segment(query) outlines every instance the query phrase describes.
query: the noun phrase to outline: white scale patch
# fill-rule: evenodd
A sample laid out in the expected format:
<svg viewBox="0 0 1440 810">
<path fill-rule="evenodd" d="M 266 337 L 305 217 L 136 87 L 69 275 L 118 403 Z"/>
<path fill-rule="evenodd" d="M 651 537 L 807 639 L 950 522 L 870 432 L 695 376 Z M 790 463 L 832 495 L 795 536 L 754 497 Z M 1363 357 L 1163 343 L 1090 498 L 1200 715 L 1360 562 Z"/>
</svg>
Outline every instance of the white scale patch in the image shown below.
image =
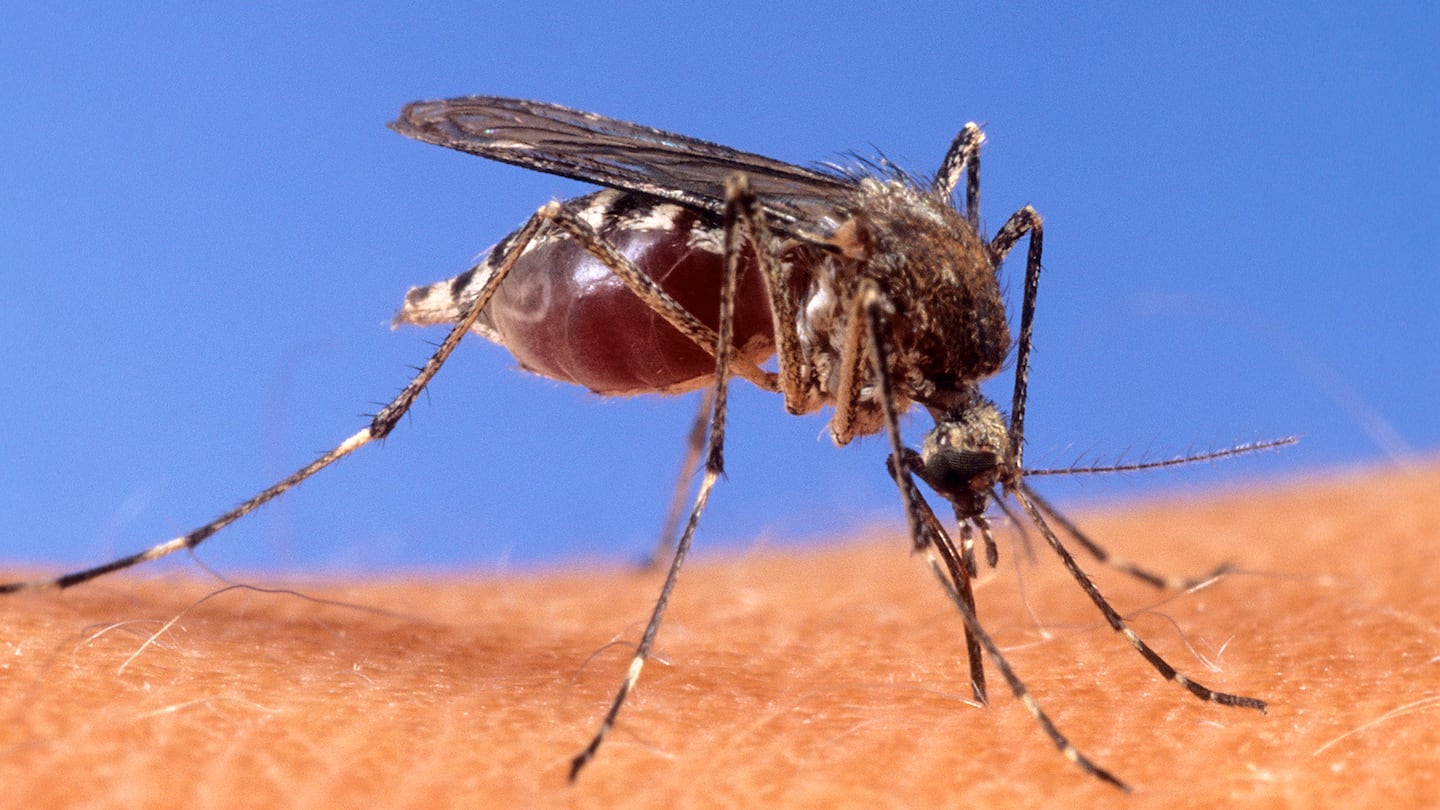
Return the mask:
<svg viewBox="0 0 1440 810">
<path fill-rule="evenodd" d="M 635 216 L 620 220 L 619 224 L 625 229 L 641 231 L 652 230 L 667 232 L 674 230 L 676 221 L 684 213 L 684 209 L 673 203 L 661 203 L 641 212 Z"/>
<path fill-rule="evenodd" d="M 588 205 L 582 208 L 571 212 L 597 230 L 602 227 L 605 217 L 619 195 L 617 191 L 610 190 L 600 192 L 592 197 Z"/>
<path fill-rule="evenodd" d="M 453 278 L 410 290 L 401 309 L 392 321 L 392 327 L 407 324 L 423 326 L 454 323 L 460 316 L 463 303 L 482 287 L 495 271 L 499 256 L 494 255 L 495 245 L 478 254 L 484 258 L 476 263 L 472 276 L 458 293 L 453 288 Z M 598 231 L 608 226 L 625 230 L 673 232 L 677 222 L 687 210 L 675 203 L 662 202 L 636 207 L 617 220 L 611 211 L 627 192 L 604 190 L 593 194 L 583 207 L 569 209 L 571 213 Z M 723 253 L 723 229 L 697 222 L 690 232 L 686 247 L 718 255 Z M 544 245 L 552 239 L 569 239 L 567 234 L 553 231 L 529 242 L 522 251 L 522 256 Z M 477 323 L 476 330 L 488 339 L 503 344 L 492 331 Z M 592 269 L 595 273 L 609 274 L 610 270 L 598 265 Z"/>
<path fill-rule="evenodd" d="M 697 223 L 691 230 L 687 243 L 689 248 L 719 255 L 723 255 L 723 228 L 711 228 Z"/>
</svg>

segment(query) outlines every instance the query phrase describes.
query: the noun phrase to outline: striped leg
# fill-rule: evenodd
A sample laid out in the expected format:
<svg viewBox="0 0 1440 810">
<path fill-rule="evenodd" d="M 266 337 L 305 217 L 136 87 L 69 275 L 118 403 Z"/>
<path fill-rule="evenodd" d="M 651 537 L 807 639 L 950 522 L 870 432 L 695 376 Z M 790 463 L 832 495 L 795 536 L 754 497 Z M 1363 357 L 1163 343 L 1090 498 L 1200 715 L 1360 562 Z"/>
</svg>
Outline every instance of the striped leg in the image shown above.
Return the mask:
<svg viewBox="0 0 1440 810">
<path fill-rule="evenodd" d="M 912 539 L 918 548 L 924 548 L 932 571 L 960 613 L 968 634 L 984 649 L 1015 695 L 1033 716 L 1062 755 L 1090 775 L 1126 791 L 1130 788 L 1110 772 L 1096 764 L 1076 749 L 1045 713 L 1013 670 L 996 643 L 983 628 L 972 605 L 947 575 L 947 570 L 936 557 L 937 544 L 929 541 L 931 535 L 919 501 L 912 495 L 917 492 L 906 459 L 913 453 L 904 447 L 893 402 L 892 384 L 885 373 L 875 374 L 875 384 L 891 447 L 890 465 L 900 491 Z M 886 360 L 887 350 L 883 338 L 889 307 L 878 290 L 871 284 L 859 292 L 865 299 L 865 312 L 868 337 L 868 352 L 875 369 L 889 368 Z M 964 563 L 950 562 L 952 568 Z"/>
<path fill-rule="evenodd" d="M 549 210 L 559 206 L 553 203 L 537 212 L 516 234 L 515 245 L 455 324 L 437 349 L 400 393 L 373 418 L 371 423 L 316 459 L 280 481 L 197 529 L 134 554 L 87 569 L 49 578 L 0 584 L 0 594 L 43 588 L 67 588 L 183 550 L 192 549 L 226 527 L 344 457 L 375 440 L 387 436 L 442 366 L 475 322 L 519 257 L 524 247 L 536 236 L 549 220 Z"/>
<path fill-rule="evenodd" d="M 647 661 L 686 556 L 713 487 L 723 472 L 723 451 L 729 368 L 733 350 L 734 304 L 744 233 L 740 225 L 738 200 L 748 193 L 743 176 L 735 176 L 727 185 L 727 204 L 725 210 L 725 273 L 722 285 L 718 329 L 715 339 L 716 375 L 710 399 L 709 439 L 705 454 L 703 476 L 684 529 L 677 543 L 661 592 L 621 685 L 595 734 L 583 750 L 572 759 L 568 778 L 573 782 L 585 765 L 592 760 L 614 724 Z"/>
<path fill-rule="evenodd" d="M 1180 673 L 1138 636 L 1100 593 L 1094 583 L 1080 568 L 1073 557 L 1049 526 L 1025 485 L 1022 483 L 1011 491 L 1026 513 L 1048 543 L 1061 559 L 1065 567 L 1101 612 L 1112 629 L 1119 633 L 1164 677 L 1179 684 L 1201 699 L 1225 705 L 1252 708 L 1264 712 L 1267 704 L 1260 699 L 1215 691 Z"/>
<path fill-rule="evenodd" d="M 705 446 L 706 432 L 713 403 L 713 390 L 707 389 L 701 396 L 700 403 L 686 441 L 686 449 L 658 540 L 644 567 L 658 567 L 659 563 L 673 548 L 675 535 L 684 509 L 690 481 L 698 468 L 701 453 Z"/>
</svg>

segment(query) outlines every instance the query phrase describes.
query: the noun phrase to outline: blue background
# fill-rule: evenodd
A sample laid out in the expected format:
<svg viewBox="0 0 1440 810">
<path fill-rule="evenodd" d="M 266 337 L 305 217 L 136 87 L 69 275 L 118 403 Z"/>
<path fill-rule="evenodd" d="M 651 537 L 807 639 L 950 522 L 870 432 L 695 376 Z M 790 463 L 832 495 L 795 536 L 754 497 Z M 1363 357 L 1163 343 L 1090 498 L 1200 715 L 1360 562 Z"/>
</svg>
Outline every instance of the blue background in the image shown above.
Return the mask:
<svg viewBox="0 0 1440 810">
<path fill-rule="evenodd" d="M 1069 507 L 1170 492 L 1197 493 L 1431 454 L 1439 447 L 1440 245 L 1440 24 L 1428 3 L 1338 9 L 1115 5 L 1097 10 L 927 4 L 802 10 L 745 2 L 683 10 L 657 3 L 388 7 L 319 3 L 288 11 L 175 3 L 77 9 L 9 4 L 0 16 L 0 327 L 6 359 L 0 366 L 0 560 L 59 570 L 129 552 L 194 527 L 357 430 L 443 334 L 386 328 L 407 287 L 453 275 L 547 199 L 581 194 L 585 186 L 408 141 L 383 127 L 408 100 L 480 93 L 547 99 L 804 163 L 871 147 L 928 174 L 964 121 L 985 123 L 984 216 L 989 232 L 1026 202 L 1046 216 L 1047 234 L 1026 456 L 1033 466 L 1154 458 L 1299 432 L 1299 448 L 1167 473 L 1038 482 Z M 475 340 L 462 348 L 398 431 L 205 545 L 201 557 L 228 570 L 376 573 L 399 568 L 502 570 L 541 562 L 639 559 L 653 544 L 693 410 L 692 400 L 608 400 L 517 372 L 505 352 Z M 823 436 L 824 417 L 787 417 L 777 396 L 735 387 L 728 472 L 702 525 L 701 550 L 813 539 L 901 523 L 879 439 L 838 450 Z M 1020 253 L 1005 267 L 1012 304 L 1019 302 Z M 990 392 L 1008 402 L 1008 374 Z"/>
</svg>

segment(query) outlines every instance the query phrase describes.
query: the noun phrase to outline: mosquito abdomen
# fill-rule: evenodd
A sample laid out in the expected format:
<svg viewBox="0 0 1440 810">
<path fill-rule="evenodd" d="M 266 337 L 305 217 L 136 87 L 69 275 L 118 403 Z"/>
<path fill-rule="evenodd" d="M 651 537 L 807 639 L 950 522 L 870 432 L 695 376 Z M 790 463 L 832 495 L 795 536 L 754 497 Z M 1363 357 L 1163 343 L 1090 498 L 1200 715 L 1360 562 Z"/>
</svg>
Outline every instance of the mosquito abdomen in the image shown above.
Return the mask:
<svg viewBox="0 0 1440 810">
<path fill-rule="evenodd" d="M 551 378 L 580 385 L 600 394 L 678 393 L 711 383 L 716 365 L 712 354 L 685 336 L 626 287 L 622 279 L 558 228 L 540 236 L 524 251 L 478 321 L 474 330 L 509 350 L 523 369 Z M 723 268 L 720 223 L 698 212 L 635 194 L 607 191 L 567 201 L 563 205 L 589 222 L 599 234 L 705 325 L 717 329 Z M 454 322 L 503 256 L 509 240 L 502 240 L 479 265 L 452 279 L 410 290 L 395 322 L 421 325 Z M 742 261 L 736 300 L 735 342 L 741 360 L 759 364 L 774 354 L 773 327 L 764 283 L 753 260 Z"/>
</svg>

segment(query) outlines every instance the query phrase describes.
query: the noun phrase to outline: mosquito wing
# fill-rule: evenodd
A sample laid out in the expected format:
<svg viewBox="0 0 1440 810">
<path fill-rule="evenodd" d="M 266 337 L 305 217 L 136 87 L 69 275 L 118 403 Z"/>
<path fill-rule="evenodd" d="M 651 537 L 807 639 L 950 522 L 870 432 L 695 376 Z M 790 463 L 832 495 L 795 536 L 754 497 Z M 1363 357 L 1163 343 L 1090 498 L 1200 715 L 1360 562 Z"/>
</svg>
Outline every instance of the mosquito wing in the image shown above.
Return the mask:
<svg viewBox="0 0 1440 810">
<path fill-rule="evenodd" d="M 674 133 L 543 102 L 499 97 L 476 96 L 409 103 L 389 128 L 408 137 L 511 164 L 618 189 L 642 193 L 716 214 L 723 213 L 726 178 L 742 171 L 769 214 L 781 225 L 823 225 L 853 194 L 856 181 L 842 175 L 796 165 Z"/>
</svg>

